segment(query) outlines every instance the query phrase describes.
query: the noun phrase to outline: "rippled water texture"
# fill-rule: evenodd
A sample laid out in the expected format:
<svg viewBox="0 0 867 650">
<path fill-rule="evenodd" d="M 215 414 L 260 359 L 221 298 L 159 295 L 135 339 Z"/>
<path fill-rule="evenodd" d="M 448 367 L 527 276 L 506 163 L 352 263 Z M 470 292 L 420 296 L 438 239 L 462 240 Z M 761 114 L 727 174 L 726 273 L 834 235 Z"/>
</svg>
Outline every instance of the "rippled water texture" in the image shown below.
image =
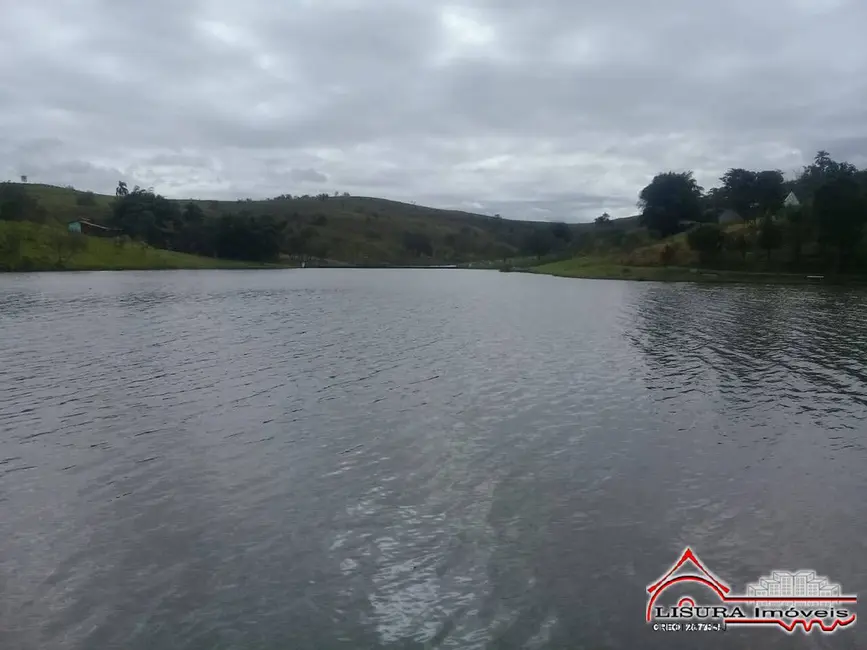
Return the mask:
<svg viewBox="0 0 867 650">
<path fill-rule="evenodd" d="M 180 272 L 0 275 L 0 648 L 13 650 L 327 648 L 867 648 L 867 620 L 833 636 L 740 631 L 700 638 L 653 633 L 643 621 L 647 589 L 688 545 L 736 591 L 775 569 L 810 569 L 867 598 L 867 296 L 819 288 L 720 287 L 573 280 L 479 271 Z"/>
</svg>

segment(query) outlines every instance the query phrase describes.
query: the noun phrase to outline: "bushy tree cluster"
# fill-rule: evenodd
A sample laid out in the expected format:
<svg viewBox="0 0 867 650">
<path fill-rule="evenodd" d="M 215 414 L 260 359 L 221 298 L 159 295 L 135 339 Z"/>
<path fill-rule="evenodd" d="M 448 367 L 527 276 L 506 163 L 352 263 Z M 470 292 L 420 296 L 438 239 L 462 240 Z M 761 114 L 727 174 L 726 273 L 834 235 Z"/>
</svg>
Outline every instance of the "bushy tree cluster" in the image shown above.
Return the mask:
<svg viewBox="0 0 867 650">
<path fill-rule="evenodd" d="M 231 259 L 255 261 L 272 261 L 277 259 L 284 242 L 285 221 L 279 222 L 270 216 L 224 215 L 219 218 L 207 218 L 197 203 L 189 202 L 182 209 L 180 204 L 156 194 L 150 189 L 135 188 L 129 191 L 124 183 L 120 183 L 116 192 L 116 199 L 110 220 L 110 224 L 131 238 L 141 240 L 154 247 Z"/>
<path fill-rule="evenodd" d="M 720 185 L 705 193 L 690 172 L 666 172 L 658 175 L 640 192 L 641 224 L 662 237 L 689 230 L 688 242 L 706 261 L 722 250 L 738 251 L 745 260 L 749 249 L 756 248 L 764 252 L 770 262 L 778 249 L 786 249 L 785 263 L 796 268 L 805 263 L 804 249 L 811 249 L 810 265 L 839 270 L 867 270 L 867 251 L 865 247 L 865 227 L 867 223 L 867 170 L 859 170 L 851 163 L 834 161 L 826 151 L 819 151 L 811 163 L 803 168 L 796 178 L 787 181 L 779 170 L 754 171 L 740 168 L 729 169 L 720 179 Z M 717 217 L 722 210 L 734 210 L 746 223 L 745 231 L 726 236 L 724 227 L 717 224 Z M 797 202 L 785 203 L 790 192 L 795 195 Z"/>
</svg>

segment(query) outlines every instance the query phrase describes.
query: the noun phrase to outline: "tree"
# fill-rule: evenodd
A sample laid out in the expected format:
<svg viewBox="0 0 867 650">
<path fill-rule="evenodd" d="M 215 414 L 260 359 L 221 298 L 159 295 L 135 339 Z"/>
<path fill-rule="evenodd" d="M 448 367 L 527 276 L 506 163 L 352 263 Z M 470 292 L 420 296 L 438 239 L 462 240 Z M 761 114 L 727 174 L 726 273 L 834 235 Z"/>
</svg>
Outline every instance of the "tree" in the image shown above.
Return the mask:
<svg viewBox="0 0 867 650">
<path fill-rule="evenodd" d="M 571 241 L 572 237 L 572 231 L 566 223 L 560 222 L 551 223 L 551 233 L 554 238 L 567 243 Z"/>
<path fill-rule="evenodd" d="M 200 224 L 204 219 L 204 212 L 197 204 L 190 201 L 184 206 L 183 215 L 183 220 L 190 224 Z"/>
<path fill-rule="evenodd" d="M 274 260 L 278 258 L 285 233 L 272 217 L 267 216 L 255 217 L 247 215 L 236 215 L 226 214 L 219 218 L 213 226 L 213 247 L 215 255 L 222 258 L 264 262 Z"/>
<path fill-rule="evenodd" d="M 18 266 L 21 256 L 23 237 L 17 226 L 10 225 L 1 239 L 0 237 L 0 267 L 4 266 L 9 270 L 14 270 Z"/>
<path fill-rule="evenodd" d="M 702 188 L 698 185 L 691 172 L 668 172 L 657 175 L 639 194 L 639 206 L 642 210 L 639 222 L 650 230 L 658 233 L 663 237 L 675 234 L 682 229 L 682 222 L 699 221 L 702 215 Z"/>
<path fill-rule="evenodd" d="M 311 256 L 318 259 L 323 260 L 327 258 L 329 249 L 328 244 L 322 241 L 320 241 L 314 244 L 310 252 Z"/>
<path fill-rule="evenodd" d="M 824 241 L 837 247 L 837 270 L 845 270 L 852 252 L 860 242 L 867 217 L 867 203 L 860 185 L 853 175 L 841 175 L 823 185 L 816 191 L 813 208 L 820 235 Z"/>
<path fill-rule="evenodd" d="M 179 204 L 154 193 L 151 189 L 143 189 L 137 186 L 132 191 L 119 195 L 114 202 L 111 219 L 113 225 L 132 238 L 141 238 L 154 247 L 191 251 L 187 247 L 191 226 L 186 224 Z"/>
<path fill-rule="evenodd" d="M 714 207 L 718 210 L 728 208 L 735 210 L 745 219 L 754 221 L 761 216 L 776 213 L 781 207 L 786 195 L 785 182 L 782 172 L 778 170 L 767 170 L 756 172 L 740 168 L 731 168 L 720 179 L 722 186 L 717 190 L 712 191 Z"/>
<path fill-rule="evenodd" d="M 594 224 L 601 227 L 609 225 L 611 222 L 611 216 L 606 212 L 594 219 Z"/>
<path fill-rule="evenodd" d="M 713 187 L 703 197 L 702 203 L 703 207 L 702 212 L 702 222 L 717 222 L 717 215 L 729 206 L 727 198 L 724 189 L 720 187 Z"/>
<path fill-rule="evenodd" d="M 635 230 L 627 232 L 619 228 L 614 231 L 617 232 L 623 232 L 623 237 L 619 240 L 619 244 L 625 252 L 632 252 L 640 247 L 649 243 L 646 235 L 643 231 Z"/>
<path fill-rule="evenodd" d="M 819 188 L 828 182 L 844 177 L 851 177 L 857 175 L 857 170 L 855 166 L 847 162 L 838 162 L 832 159 L 827 151 L 821 150 L 815 156 L 813 162 L 809 165 L 805 166 L 794 184 L 799 196 L 803 200 L 815 195 Z"/>
<path fill-rule="evenodd" d="M 675 246 L 667 242 L 660 251 L 660 261 L 664 267 L 669 267 L 674 260 L 676 254 L 676 250 Z"/>
<path fill-rule="evenodd" d="M 608 245 L 614 248 L 622 248 L 627 240 L 627 233 L 621 228 L 610 228 L 603 236 L 605 241 L 607 241 Z"/>
<path fill-rule="evenodd" d="M 91 191 L 85 191 L 87 192 L 79 193 L 76 197 L 76 204 L 83 207 L 92 206 L 96 204 L 95 194 Z"/>
<path fill-rule="evenodd" d="M 802 205 L 795 207 L 785 209 L 785 216 L 787 224 L 786 231 L 786 235 L 791 243 L 793 260 L 795 264 L 799 263 L 804 242 L 808 239 L 809 235 L 810 221 L 809 207 Z"/>
<path fill-rule="evenodd" d="M 77 254 L 87 248 L 87 241 L 84 235 L 73 233 L 57 229 L 50 235 L 49 240 L 52 249 L 55 253 L 57 266 L 60 267 L 73 258 Z"/>
<path fill-rule="evenodd" d="M 20 179 L 22 183 L 27 183 L 28 181 L 28 176 L 26 175 L 22 175 L 21 174 Z"/>
<path fill-rule="evenodd" d="M 757 241 L 758 246 L 766 251 L 769 262 L 771 258 L 772 251 L 778 248 L 782 245 L 783 237 L 783 233 L 781 228 L 773 219 L 769 214 L 762 218 L 758 232 Z"/>
<path fill-rule="evenodd" d="M 404 248 L 417 256 L 425 255 L 429 257 L 433 256 L 433 249 L 431 241 L 427 235 L 421 233 L 405 232 L 403 238 Z"/>
<path fill-rule="evenodd" d="M 765 170 L 757 173 L 755 179 L 755 193 L 754 200 L 756 208 L 759 214 L 763 216 L 770 216 L 774 215 L 781 209 L 787 193 L 785 186 L 785 181 L 782 172 L 778 170 Z"/>
<path fill-rule="evenodd" d="M 757 176 L 756 172 L 741 168 L 730 168 L 720 179 L 722 185 L 719 191 L 724 206 L 732 209 L 737 212 L 745 219 L 754 219 L 757 200 Z"/>
<path fill-rule="evenodd" d="M 746 255 L 750 248 L 750 242 L 743 230 L 739 230 L 726 236 L 724 244 L 725 248 L 731 251 L 739 253 L 741 255 L 742 261 L 746 261 Z"/>
<path fill-rule="evenodd" d="M 124 197 L 128 195 L 129 191 L 126 182 L 120 180 L 116 189 L 116 197 Z"/>
<path fill-rule="evenodd" d="M 702 262 L 707 262 L 719 252 L 722 246 L 724 236 L 722 231 L 718 225 L 714 224 L 704 223 L 693 227 L 687 234 L 687 240 L 688 244 L 692 250 L 697 251 L 700 255 Z"/>
<path fill-rule="evenodd" d="M 539 258 L 550 253 L 553 247 L 552 237 L 542 230 L 535 229 L 525 237 L 522 246 L 523 250 Z"/>
<path fill-rule="evenodd" d="M 45 216 L 45 211 L 39 203 L 24 187 L 10 183 L 0 183 L 0 219 L 8 221 L 43 221 Z"/>
</svg>

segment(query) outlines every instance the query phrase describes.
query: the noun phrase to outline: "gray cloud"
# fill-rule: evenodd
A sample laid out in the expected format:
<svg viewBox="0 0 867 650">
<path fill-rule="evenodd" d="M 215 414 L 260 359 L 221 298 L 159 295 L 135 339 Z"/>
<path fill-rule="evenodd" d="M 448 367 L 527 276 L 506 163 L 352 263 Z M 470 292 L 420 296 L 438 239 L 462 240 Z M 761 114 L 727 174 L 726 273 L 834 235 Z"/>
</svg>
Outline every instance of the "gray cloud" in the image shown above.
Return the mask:
<svg viewBox="0 0 867 650">
<path fill-rule="evenodd" d="M 328 177 L 325 175 L 313 169 L 292 169 L 289 175 L 292 181 L 306 182 L 323 183 L 328 182 Z"/>
<path fill-rule="evenodd" d="M 605 210 L 618 217 L 634 213 L 637 193 L 657 171 L 689 168 L 709 188 L 730 165 L 796 170 L 820 148 L 862 165 L 867 163 L 867 45 L 862 44 L 867 4 L 853 0 L 734 0 L 712 4 L 683 0 L 586 0 L 458 0 L 448 5 L 407 0 L 298 0 L 283 4 L 254 0 L 241 4 L 224 0 L 171 1 L 31 0 L 4 5 L 0 22 L 0 178 L 27 173 L 33 180 L 109 192 L 120 178 L 178 197 L 255 197 L 337 190 L 533 219 L 588 220 Z"/>
</svg>

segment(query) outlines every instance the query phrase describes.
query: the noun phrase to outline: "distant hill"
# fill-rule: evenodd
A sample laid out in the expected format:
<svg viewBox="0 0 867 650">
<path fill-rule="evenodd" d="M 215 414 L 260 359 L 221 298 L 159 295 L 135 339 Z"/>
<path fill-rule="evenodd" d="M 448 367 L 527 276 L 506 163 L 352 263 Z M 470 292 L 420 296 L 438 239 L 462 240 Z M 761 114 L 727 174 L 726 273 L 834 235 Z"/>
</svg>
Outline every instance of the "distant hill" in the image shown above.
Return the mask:
<svg viewBox="0 0 867 650">
<path fill-rule="evenodd" d="M 460 211 L 439 209 L 372 197 L 321 195 L 317 197 L 278 197 L 273 199 L 224 201 L 191 199 L 174 201 L 182 206 L 192 203 L 200 207 L 206 218 L 213 219 L 228 215 L 259 217 L 269 216 L 286 225 L 286 237 L 303 232 L 306 238 L 323 257 L 355 264 L 455 263 L 504 258 L 565 248 L 572 237 L 594 224 L 570 224 L 557 230 L 552 223 L 515 220 Z M 20 187 L 39 202 L 48 220 L 62 222 L 82 218 L 98 222 L 109 222 L 115 197 L 50 185 L 10 183 L 6 185 Z M 424 242 L 429 242 L 430 255 Z"/>
</svg>

